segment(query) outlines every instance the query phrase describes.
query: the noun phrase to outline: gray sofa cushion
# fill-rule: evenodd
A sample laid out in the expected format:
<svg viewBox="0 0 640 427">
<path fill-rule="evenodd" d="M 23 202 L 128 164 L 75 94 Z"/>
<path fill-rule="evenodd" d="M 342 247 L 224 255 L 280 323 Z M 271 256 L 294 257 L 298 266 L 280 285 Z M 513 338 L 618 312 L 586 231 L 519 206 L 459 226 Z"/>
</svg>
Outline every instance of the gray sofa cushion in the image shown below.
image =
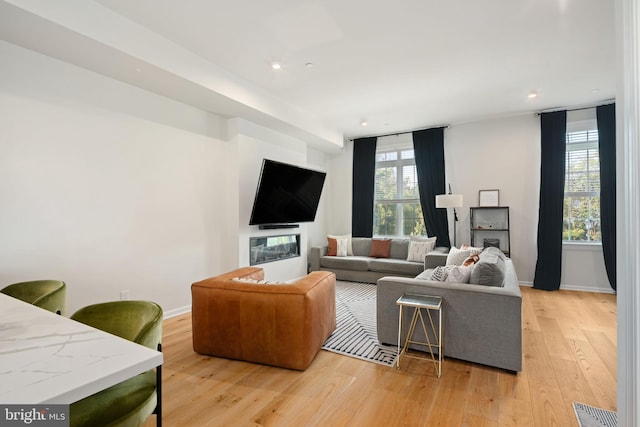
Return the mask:
<svg viewBox="0 0 640 427">
<path fill-rule="evenodd" d="M 505 273 L 505 263 L 506 257 L 499 249 L 491 247 L 485 249 L 480 255 L 480 260 L 475 264 L 471 273 L 470 283 L 483 285 L 503 287 Z"/>
<path fill-rule="evenodd" d="M 408 255 L 409 239 L 391 239 L 390 252 L 389 257 L 396 259 L 406 260 Z M 352 240 L 353 255 L 358 256 L 369 256 L 371 251 L 371 238 L 354 237 Z"/>
<path fill-rule="evenodd" d="M 320 266 L 324 268 L 342 269 L 346 270 L 365 271 L 369 270 L 369 263 L 371 258 L 367 257 L 355 256 L 340 257 L 334 256 L 324 256 L 320 258 Z"/>
<path fill-rule="evenodd" d="M 409 239 L 392 239 L 391 243 L 390 252 L 390 258 L 402 260 L 407 260 L 408 255 Z"/>
<path fill-rule="evenodd" d="M 368 257 L 370 255 L 371 247 L 371 238 L 354 237 L 352 240 L 352 244 L 353 254 L 356 256 L 364 256 Z"/>
<path fill-rule="evenodd" d="M 425 270 L 415 277 L 415 279 L 430 280 L 431 280 L 431 276 L 434 269 L 432 268 Z"/>
<path fill-rule="evenodd" d="M 398 274 L 417 275 L 423 271 L 423 263 L 414 262 L 398 259 L 389 258 L 387 259 L 372 259 L 369 263 L 369 269 L 373 271 Z"/>
</svg>

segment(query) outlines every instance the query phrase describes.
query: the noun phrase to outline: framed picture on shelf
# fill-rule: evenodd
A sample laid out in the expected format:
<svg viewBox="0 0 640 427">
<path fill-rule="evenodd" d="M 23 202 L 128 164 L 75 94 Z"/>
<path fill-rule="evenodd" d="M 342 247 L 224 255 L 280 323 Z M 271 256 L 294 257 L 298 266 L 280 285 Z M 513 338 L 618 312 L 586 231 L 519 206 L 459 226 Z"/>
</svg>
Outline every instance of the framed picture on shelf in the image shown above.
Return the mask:
<svg viewBox="0 0 640 427">
<path fill-rule="evenodd" d="M 499 190 L 479 190 L 479 207 L 499 207 Z"/>
</svg>

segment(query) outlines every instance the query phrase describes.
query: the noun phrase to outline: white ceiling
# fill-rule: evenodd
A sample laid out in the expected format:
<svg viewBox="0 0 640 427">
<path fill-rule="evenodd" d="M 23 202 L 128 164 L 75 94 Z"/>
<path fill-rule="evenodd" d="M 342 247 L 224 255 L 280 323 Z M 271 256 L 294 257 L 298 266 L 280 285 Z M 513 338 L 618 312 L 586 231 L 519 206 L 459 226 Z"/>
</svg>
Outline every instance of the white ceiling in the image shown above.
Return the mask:
<svg viewBox="0 0 640 427">
<path fill-rule="evenodd" d="M 615 98 L 615 56 L 614 1 L 604 0 L 456 0 L 449 1 L 419 0 L 261 0 L 66 0 L 56 1 L 3 0 L 0 4 L 1 24 L 20 22 L 19 28 L 5 30 L 2 38 L 226 116 L 239 115 L 318 143 L 320 148 L 340 146 L 342 138 L 386 134 L 441 125 L 447 125 L 561 107 L 576 107 L 595 104 Z M 62 43 L 77 43 L 75 49 L 55 49 L 55 37 Z M 279 72 L 269 68 L 273 60 L 283 63 Z M 533 90 L 539 95 L 534 100 L 526 97 Z M 359 124 L 364 118 L 370 124 L 365 128 Z M 56 29 L 44 31 L 51 23 Z"/>
</svg>

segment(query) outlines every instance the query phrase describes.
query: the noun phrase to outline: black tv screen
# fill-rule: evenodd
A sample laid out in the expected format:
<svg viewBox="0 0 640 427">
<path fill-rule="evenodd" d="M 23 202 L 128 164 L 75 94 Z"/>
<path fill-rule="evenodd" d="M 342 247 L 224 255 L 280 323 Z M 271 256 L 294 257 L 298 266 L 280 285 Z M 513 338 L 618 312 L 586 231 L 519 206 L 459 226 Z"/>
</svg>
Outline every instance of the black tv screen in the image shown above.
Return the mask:
<svg viewBox="0 0 640 427">
<path fill-rule="evenodd" d="M 264 159 L 256 192 L 249 225 L 285 224 L 314 221 L 326 175 L 325 173 L 267 159 Z"/>
</svg>

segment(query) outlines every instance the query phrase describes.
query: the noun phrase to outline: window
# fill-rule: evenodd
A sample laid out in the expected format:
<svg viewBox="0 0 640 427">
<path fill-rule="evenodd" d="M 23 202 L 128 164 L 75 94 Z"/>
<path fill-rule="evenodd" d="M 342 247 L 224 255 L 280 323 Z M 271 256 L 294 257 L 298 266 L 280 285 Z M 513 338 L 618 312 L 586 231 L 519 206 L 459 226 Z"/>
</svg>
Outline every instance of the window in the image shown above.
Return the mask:
<svg viewBox="0 0 640 427">
<path fill-rule="evenodd" d="M 374 197 L 374 215 L 373 236 L 396 236 L 425 235 L 426 233 L 419 197 L 417 176 L 414 155 L 411 141 L 403 146 L 392 146 L 379 140 L 376 156 L 375 190 Z"/>
<path fill-rule="evenodd" d="M 563 215 L 563 241 L 601 242 L 600 201 L 600 172 L 599 165 L 598 132 L 594 123 L 591 129 L 568 132 L 566 142 L 566 154 L 565 189 Z"/>
</svg>

